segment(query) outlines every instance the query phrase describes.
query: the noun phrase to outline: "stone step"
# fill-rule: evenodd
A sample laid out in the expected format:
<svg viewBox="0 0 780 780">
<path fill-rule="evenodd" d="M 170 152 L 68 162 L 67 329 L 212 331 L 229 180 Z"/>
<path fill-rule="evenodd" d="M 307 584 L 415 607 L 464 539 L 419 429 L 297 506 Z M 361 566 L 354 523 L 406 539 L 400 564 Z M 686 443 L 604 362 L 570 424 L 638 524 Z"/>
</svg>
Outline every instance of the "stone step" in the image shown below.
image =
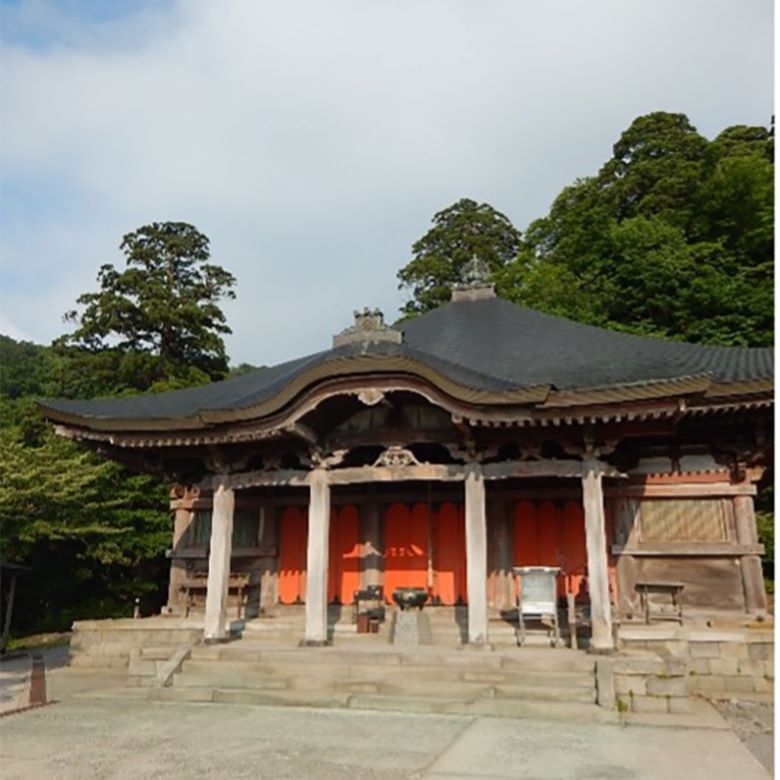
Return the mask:
<svg viewBox="0 0 780 780">
<path fill-rule="evenodd" d="M 163 646 L 161 647 L 144 647 L 140 648 L 140 658 L 144 660 L 155 661 L 165 661 L 169 659 L 174 651 L 175 648 L 171 646 Z"/>
<path fill-rule="evenodd" d="M 332 665 L 373 665 L 436 668 L 454 667 L 484 671 L 498 669 L 525 672 L 578 672 L 592 674 L 596 663 L 588 655 L 565 649 L 555 649 L 517 648 L 507 653 L 462 649 L 446 651 L 428 647 L 402 652 L 383 647 L 360 650 L 351 650 L 337 647 L 323 648 L 281 648 L 273 649 L 237 644 L 227 646 L 199 647 L 193 649 L 192 660 L 205 658 L 270 663 Z"/>
<path fill-rule="evenodd" d="M 402 677 L 392 681 L 370 682 L 342 681 L 334 686 L 337 690 L 345 690 L 358 694 L 373 692 L 390 695 L 409 696 L 434 699 L 456 699 L 470 701 L 479 698 L 508 698 L 527 700 L 565 702 L 595 703 L 595 688 L 577 688 L 546 686 L 533 686 L 509 685 L 495 686 L 481 682 L 450 682 L 431 679 L 424 682 L 407 681 Z M 377 690 L 371 690 L 369 685 L 374 685 Z"/>
<path fill-rule="evenodd" d="M 616 722 L 616 714 L 604 710 L 592 703 L 533 699 L 510 699 L 487 697 L 466 698 L 454 696 L 442 696 L 365 692 L 360 693 L 301 690 L 264 690 L 224 687 L 147 689 L 144 697 L 152 700 L 211 703 L 224 703 L 267 706 L 306 706 L 322 708 L 338 708 L 438 714 L 450 714 L 574 721 L 592 723 Z"/>
<path fill-rule="evenodd" d="M 296 675 L 282 675 L 273 671 L 259 669 L 250 664 L 229 664 L 225 662 L 197 663 L 188 662 L 174 680 L 174 687 L 225 688 L 263 690 L 292 690 L 318 692 L 376 693 L 471 699 L 481 696 L 493 696 L 503 698 L 529 698 L 550 701 L 595 702 L 594 681 L 576 677 L 572 685 L 569 680 L 551 677 L 544 682 L 538 679 L 529 684 L 528 678 L 501 680 L 498 684 L 480 679 L 443 678 L 429 671 L 415 675 L 407 675 L 405 670 L 390 675 L 384 668 L 377 672 L 369 667 L 335 668 L 328 674 L 319 669 L 317 674 L 313 674 L 311 669 Z"/>
<path fill-rule="evenodd" d="M 128 675 L 132 677 L 140 677 L 155 676 L 157 673 L 158 661 L 134 657 L 130 656 L 128 664 Z"/>
<path fill-rule="evenodd" d="M 198 641 L 202 636 L 202 629 L 166 629 L 147 628 L 134 630 L 126 629 L 91 629 L 87 630 L 79 629 L 74 630 L 71 639 L 71 647 L 84 648 L 97 644 L 113 643 L 127 647 L 136 647 L 173 645 L 186 643 L 192 641 Z"/>
<path fill-rule="evenodd" d="M 402 648 L 381 642 L 367 642 L 359 646 L 343 647 L 336 645 L 317 648 L 275 645 L 258 640 L 245 639 L 223 644 L 198 645 L 193 648 L 193 657 L 226 658 L 257 660 L 268 658 L 281 654 L 287 659 L 300 659 L 307 663 L 314 660 L 318 663 L 348 663 L 352 658 L 359 662 L 389 662 L 393 663 L 412 662 L 426 662 L 432 665 L 457 662 L 481 664 L 486 663 L 499 667 L 504 661 L 541 669 L 569 667 L 573 665 L 577 668 L 592 670 L 594 666 L 593 659 L 579 651 L 573 651 L 568 648 L 530 647 L 513 647 L 501 652 L 490 652 L 490 648 L 473 648 L 469 646 L 447 649 L 426 646 Z"/>
<path fill-rule="evenodd" d="M 174 687 L 189 688 L 196 687 L 205 688 L 226 687 L 262 690 L 277 690 L 288 689 L 292 687 L 291 682 L 289 678 L 258 674 L 248 674 L 229 669 L 186 669 L 175 675 L 173 683 Z"/>
<path fill-rule="evenodd" d="M 529 699 L 521 700 L 514 700 L 485 697 L 468 701 L 456 698 L 441 698 L 402 696 L 383 694 L 358 694 L 350 697 L 348 705 L 352 709 L 423 713 L 428 714 L 447 714 L 518 718 L 531 718 L 543 720 L 558 720 L 591 723 L 616 722 L 615 714 L 603 710 L 594 704 L 577 702 L 542 701 Z"/>
<path fill-rule="evenodd" d="M 432 670 L 430 666 L 392 665 L 372 664 L 326 665 L 291 663 L 283 661 L 262 662 L 227 660 L 196 660 L 185 661 L 182 673 L 212 674 L 219 679 L 224 675 L 230 675 L 233 679 L 250 681 L 259 677 L 300 677 L 323 678 L 334 680 L 375 680 L 385 682 L 393 682 L 400 678 L 411 683 L 425 683 L 433 679 L 447 683 L 463 682 L 486 685 L 513 685 L 539 687 L 575 688 L 593 690 L 594 678 L 592 673 L 577 671 L 534 671 L 496 668 L 482 669 L 470 667 L 442 666 Z"/>
<path fill-rule="evenodd" d="M 327 692 L 307 690 L 263 690 L 242 688 L 216 687 L 166 688 L 124 687 L 92 691 L 82 695 L 92 698 L 121 698 L 176 702 L 211 703 L 226 703 L 261 706 L 305 706 L 321 708 L 348 708 L 364 710 L 471 715 L 513 718 L 529 718 L 589 723 L 615 723 L 619 720 L 616 712 L 603 709 L 591 703 L 532 699 L 510 699 L 491 696 L 468 698 L 448 696 L 415 695 L 391 693 L 332 691 Z"/>
<path fill-rule="evenodd" d="M 322 708 L 332 708 L 347 707 L 350 696 L 348 693 L 321 693 L 306 691 L 276 690 L 277 691 L 227 687 L 221 688 L 206 687 L 181 688 L 172 687 L 168 688 L 148 689 L 145 698 L 150 700 L 255 705 L 286 706 L 306 706 Z"/>
<path fill-rule="evenodd" d="M 543 672 L 548 671 L 578 671 L 593 674 L 595 670 L 595 662 L 592 657 L 580 652 L 562 648 L 546 648 L 542 650 L 524 647 L 516 648 L 515 652 L 507 654 L 501 654 L 500 668 L 508 670 L 522 670 Z"/>
<path fill-rule="evenodd" d="M 128 658 L 121 656 L 78 655 L 69 657 L 69 666 L 76 668 L 87 669 L 126 669 L 128 665 Z"/>
<path fill-rule="evenodd" d="M 563 702 L 596 703 L 596 691 L 594 683 L 589 687 L 574 687 L 517 685 L 509 684 L 502 684 L 493 687 L 493 696 L 496 698 L 518 700 L 530 700 Z"/>
<path fill-rule="evenodd" d="M 153 688 L 160 687 L 160 682 L 157 675 L 139 676 L 128 676 L 126 683 L 127 686 L 132 688 L 147 687 L 151 687 Z"/>
</svg>

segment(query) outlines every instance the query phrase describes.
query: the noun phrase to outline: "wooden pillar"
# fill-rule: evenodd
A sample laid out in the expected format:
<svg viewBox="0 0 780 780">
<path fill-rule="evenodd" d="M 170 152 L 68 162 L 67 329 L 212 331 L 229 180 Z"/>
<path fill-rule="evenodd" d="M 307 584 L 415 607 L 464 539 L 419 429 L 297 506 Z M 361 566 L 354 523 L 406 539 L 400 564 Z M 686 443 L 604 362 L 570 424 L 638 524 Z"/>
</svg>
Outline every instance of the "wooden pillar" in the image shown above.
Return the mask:
<svg viewBox="0 0 780 780">
<path fill-rule="evenodd" d="M 361 551 L 361 589 L 373 585 L 382 585 L 383 577 L 380 512 L 378 502 L 374 500 L 369 500 L 361 505 L 362 546 Z"/>
<path fill-rule="evenodd" d="M 265 504 L 260 510 L 260 525 L 259 542 L 263 553 L 259 561 L 259 580 L 260 590 L 259 609 L 261 615 L 272 615 L 278 600 L 277 573 L 278 545 L 277 520 L 275 507 Z"/>
<path fill-rule="evenodd" d="M 224 640 L 228 634 L 226 628 L 228 591 L 231 561 L 233 520 L 235 503 L 234 491 L 221 483 L 214 492 L 213 500 L 212 521 L 204 628 L 204 637 L 207 642 Z"/>
<path fill-rule="evenodd" d="M 489 580 L 492 584 L 490 596 L 492 596 L 491 607 L 499 612 L 510 610 L 515 606 L 514 600 L 512 574 L 513 558 L 512 532 L 509 514 L 510 503 L 502 495 L 488 500 L 488 544 Z"/>
<path fill-rule="evenodd" d="M 180 612 L 181 587 L 186 577 L 186 571 L 184 560 L 175 556 L 185 546 L 187 533 L 193 516 L 191 508 L 177 508 L 173 510 L 174 516 L 173 546 L 169 582 L 169 592 L 167 604 L 168 612 Z"/>
<path fill-rule="evenodd" d="M 621 548 L 635 549 L 640 546 L 638 541 L 639 511 L 639 503 L 636 499 L 618 496 L 613 503 L 614 521 L 614 543 Z M 633 555 L 624 554 L 618 556 L 616 566 L 618 598 L 618 609 L 620 616 L 631 616 L 640 612 L 640 598 L 634 586 L 638 578 L 637 571 L 637 560 Z"/>
<path fill-rule="evenodd" d="M 485 485 L 481 467 L 471 463 L 466 469 L 465 484 L 465 524 L 468 610 L 468 642 L 474 644 L 485 644 L 488 640 L 487 583 L 487 545 Z"/>
<path fill-rule="evenodd" d="M 746 555 L 741 558 L 740 565 L 745 601 L 746 612 L 764 616 L 767 609 L 765 588 L 760 556 L 755 555 Z M 738 545 L 753 545 L 758 543 L 754 504 L 753 496 L 734 496 L 734 504 L 737 538 Z"/>
<path fill-rule="evenodd" d="M 308 520 L 307 573 L 305 613 L 305 630 L 304 645 L 321 646 L 328 643 L 327 592 L 330 510 L 330 487 L 325 469 L 317 468 L 311 472 L 309 480 L 310 492 Z"/>
<path fill-rule="evenodd" d="M 588 583 L 590 596 L 592 631 L 590 647 L 595 652 L 607 652 L 614 649 L 609 590 L 607 548 L 602 475 L 594 462 L 586 460 L 583 464 L 582 484 L 588 569 Z"/>
</svg>

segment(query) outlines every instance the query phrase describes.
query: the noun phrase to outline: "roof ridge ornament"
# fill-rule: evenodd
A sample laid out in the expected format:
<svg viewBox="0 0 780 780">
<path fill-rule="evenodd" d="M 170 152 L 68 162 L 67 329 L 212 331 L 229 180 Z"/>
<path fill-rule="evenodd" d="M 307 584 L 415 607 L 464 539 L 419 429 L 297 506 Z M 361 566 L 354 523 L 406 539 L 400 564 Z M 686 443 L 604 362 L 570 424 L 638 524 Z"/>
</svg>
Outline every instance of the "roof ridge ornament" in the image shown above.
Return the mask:
<svg viewBox="0 0 780 780">
<path fill-rule="evenodd" d="M 370 309 L 366 306 L 362 311 L 354 310 L 354 324 L 337 334 L 333 336 L 333 348 L 349 344 L 357 343 L 380 342 L 401 343 L 403 338 L 403 332 L 385 324 L 383 314 L 379 308 Z"/>
<path fill-rule="evenodd" d="M 491 274 L 490 268 L 486 261 L 474 254 L 471 259 L 462 268 L 460 273 L 461 281 L 453 285 L 451 298 L 453 302 L 489 299 L 496 297 L 495 286 L 490 280 Z"/>
</svg>

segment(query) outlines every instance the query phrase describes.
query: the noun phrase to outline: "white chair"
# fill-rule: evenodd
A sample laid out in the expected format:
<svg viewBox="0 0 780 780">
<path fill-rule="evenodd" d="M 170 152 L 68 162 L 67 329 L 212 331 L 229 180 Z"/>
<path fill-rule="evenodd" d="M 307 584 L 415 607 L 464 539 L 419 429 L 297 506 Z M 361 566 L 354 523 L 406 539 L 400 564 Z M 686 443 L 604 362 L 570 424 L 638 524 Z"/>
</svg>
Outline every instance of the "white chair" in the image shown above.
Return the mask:
<svg viewBox="0 0 780 780">
<path fill-rule="evenodd" d="M 549 620 L 552 625 L 551 645 L 557 647 L 560 641 L 560 634 L 557 603 L 557 576 L 560 571 L 560 567 L 525 566 L 527 567 L 514 567 L 513 571 L 519 580 L 517 644 L 522 646 L 525 640 L 526 624 L 526 619 L 534 619 L 542 622 Z"/>
</svg>

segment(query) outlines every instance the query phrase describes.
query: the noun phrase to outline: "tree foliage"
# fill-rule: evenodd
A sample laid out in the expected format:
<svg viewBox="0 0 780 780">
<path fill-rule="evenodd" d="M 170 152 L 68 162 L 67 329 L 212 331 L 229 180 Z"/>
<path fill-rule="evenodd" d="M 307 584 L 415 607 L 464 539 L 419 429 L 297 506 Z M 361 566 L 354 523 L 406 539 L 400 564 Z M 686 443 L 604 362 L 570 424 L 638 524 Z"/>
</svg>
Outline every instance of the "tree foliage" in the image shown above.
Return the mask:
<svg viewBox="0 0 780 780">
<path fill-rule="evenodd" d="M 684 114 L 657 112 L 637 118 L 615 143 L 612 156 L 596 174 L 566 186 L 554 201 L 548 214 L 532 222 L 522 237 L 505 216 L 488 205 L 464 199 L 433 216 L 434 227 L 412 247 L 414 258 L 397 274 L 402 286 L 412 294 L 402 311 L 409 317 L 445 303 L 464 263 L 475 254 L 487 261 L 500 296 L 536 309 L 594 325 L 664 338 L 725 345 L 762 346 L 772 344 L 774 235 L 773 230 L 773 130 L 760 127 L 736 126 L 727 128 L 711 142 L 699 134 Z"/>
<path fill-rule="evenodd" d="M 191 225 L 179 222 L 165 222 L 143 226 L 124 236 L 119 248 L 125 254 L 126 268 L 120 271 L 113 264 L 103 264 L 98 273 L 99 291 L 82 294 L 77 300 L 82 309 L 68 312 L 64 317 L 77 325 L 76 330 L 56 343 L 65 360 L 65 389 L 76 395 L 86 394 L 78 378 L 88 375 L 89 390 L 109 393 L 182 387 L 225 377 L 228 368 L 223 336 L 231 332 L 219 304 L 223 298 L 233 298 L 234 277 L 221 267 L 210 263 L 209 239 Z"/>
<path fill-rule="evenodd" d="M 0 551 L 4 559 L 32 567 L 34 573 L 20 582 L 14 620 L 14 631 L 67 629 L 74 618 L 128 615 L 137 596 L 148 610 L 158 609 L 165 599 L 168 565 L 164 553 L 172 539 L 166 487 L 151 477 L 130 472 L 52 434 L 39 414 L 33 398 L 44 396 L 79 397 L 146 392 L 198 384 L 225 375 L 228 369 L 222 336 L 229 331 L 218 301 L 232 296 L 233 276 L 209 262 L 208 239 L 193 227 L 183 223 L 153 223 L 125 236 L 121 245 L 128 264 L 122 272 L 107 264 L 99 272 L 100 291 L 80 296 L 81 314 L 69 314 L 78 327 L 49 348 L 0 337 Z"/>
<path fill-rule="evenodd" d="M 13 623 L 14 632 L 67 629 L 74 618 L 127 615 L 135 597 L 141 597 L 148 608 L 158 607 L 164 595 L 166 564 L 163 551 L 170 543 L 171 525 L 164 486 L 152 478 L 131 473 L 54 435 L 42 420 L 33 397 L 55 393 L 58 384 L 52 370 L 58 359 L 50 348 L 0 337 L 2 368 L 0 372 L 0 555 L 6 560 L 32 567 L 33 574 L 19 581 Z"/>
<path fill-rule="evenodd" d="M 577 181 L 562 191 L 546 216 L 531 223 L 516 258 L 497 279 L 499 292 L 506 297 L 537 309 L 601 326 L 686 341 L 727 345 L 764 346 L 772 344 L 773 306 L 773 138 L 770 129 L 743 126 L 729 127 L 711 142 L 699 135 L 684 115 L 660 112 L 637 118 L 614 145 L 613 155 L 595 176 Z"/>
<path fill-rule="evenodd" d="M 403 308 L 404 314 L 411 315 L 428 311 L 449 300 L 451 286 L 459 280 L 462 267 L 476 255 L 496 274 L 515 258 L 520 242 L 520 235 L 508 218 L 486 203 L 479 204 L 470 199 L 463 199 L 434 215 L 433 226 L 412 248 L 413 258 L 398 274 L 400 286 L 411 291 L 413 297 Z"/>
</svg>

